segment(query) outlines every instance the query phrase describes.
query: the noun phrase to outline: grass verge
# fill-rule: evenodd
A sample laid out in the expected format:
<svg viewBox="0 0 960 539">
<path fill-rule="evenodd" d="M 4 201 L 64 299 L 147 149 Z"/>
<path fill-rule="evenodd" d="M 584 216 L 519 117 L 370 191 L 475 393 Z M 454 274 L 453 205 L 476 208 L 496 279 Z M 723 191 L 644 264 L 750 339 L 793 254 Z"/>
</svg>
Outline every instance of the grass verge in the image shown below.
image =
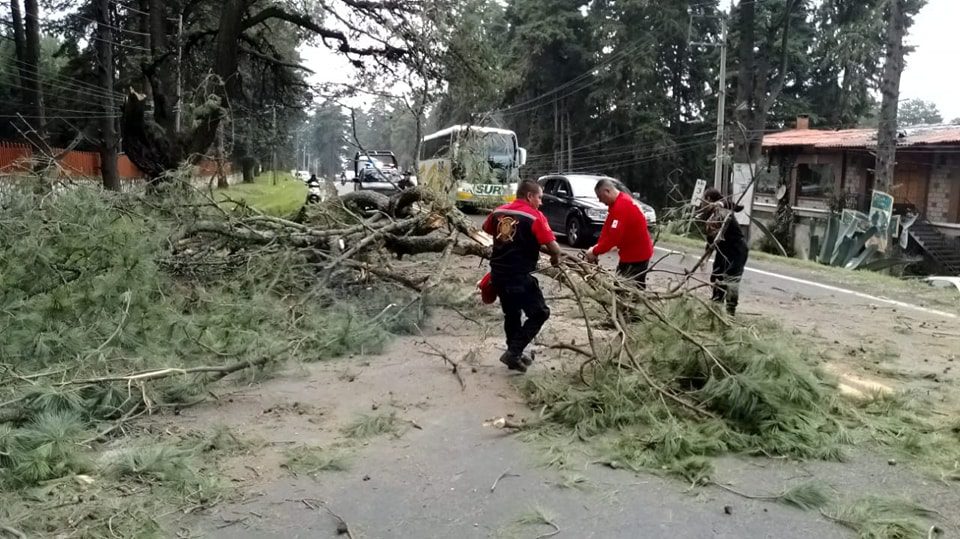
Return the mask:
<svg viewBox="0 0 960 539">
<path fill-rule="evenodd" d="M 267 171 L 254 178 L 254 183 L 243 183 L 232 185 L 227 189 L 217 191 L 218 200 L 225 204 L 227 200 L 242 201 L 264 213 L 276 216 L 284 216 L 293 214 L 304 204 L 308 190 L 304 182 L 294 177 L 288 172 L 276 172 L 276 184 L 274 184 L 273 172 Z"/>
</svg>

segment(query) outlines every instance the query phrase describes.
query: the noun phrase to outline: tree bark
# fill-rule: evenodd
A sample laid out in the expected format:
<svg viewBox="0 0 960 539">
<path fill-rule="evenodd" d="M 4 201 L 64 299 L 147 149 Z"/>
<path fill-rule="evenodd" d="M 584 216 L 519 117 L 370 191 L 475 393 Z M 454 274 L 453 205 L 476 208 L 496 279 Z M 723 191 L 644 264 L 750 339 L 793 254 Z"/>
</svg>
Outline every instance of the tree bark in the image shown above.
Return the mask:
<svg viewBox="0 0 960 539">
<path fill-rule="evenodd" d="M 26 86 L 29 73 L 26 69 L 26 41 L 22 11 L 20 4 L 20 0 L 11 0 L 10 3 L 12 23 L 15 47 L 15 55 L 19 63 L 20 85 L 24 88 L 28 88 Z"/>
<path fill-rule="evenodd" d="M 739 6 L 738 26 L 740 39 L 737 93 L 735 112 L 735 119 L 738 125 L 747 130 L 753 123 L 752 118 L 755 77 L 755 54 L 754 50 L 756 18 L 755 13 L 755 2 L 741 2 Z M 734 161 L 740 163 L 749 163 L 751 154 L 748 133 L 743 133 L 740 129 L 736 129 L 734 136 Z"/>
<path fill-rule="evenodd" d="M 254 183 L 255 177 L 255 170 L 257 161 L 254 157 L 248 156 L 244 156 L 240 158 L 241 170 L 242 168 L 243 183 Z"/>
<path fill-rule="evenodd" d="M 147 74 L 151 87 L 154 106 L 154 119 L 167 133 L 173 142 L 177 135 L 174 128 L 175 122 L 174 107 L 176 107 L 174 82 L 171 74 L 174 73 L 172 53 L 168 50 L 167 29 L 167 12 L 165 8 L 166 0 L 150 0 L 149 15 L 149 34 L 152 64 Z"/>
<path fill-rule="evenodd" d="M 788 68 L 789 50 L 788 46 L 793 11 L 800 4 L 795 0 L 787 0 L 784 7 L 783 19 L 779 27 L 772 22 L 768 32 L 767 43 L 760 46 L 763 51 L 759 60 L 756 55 L 756 27 L 757 21 L 754 1 L 744 1 L 739 4 L 739 15 L 738 26 L 740 34 L 740 42 L 736 107 L 735 116 L 738 125 L 734 135 L 734 163 L 754 163 L 758 161 L 762 152 L 763 132 L 766 126 L 766 119 L 769 111 L 779 97 L 786 82 L 786 72 Z M 777 29 L 780 28 L 780 53 L 777 78 L 773 81 L 772 86 L 768 84 L 770 61 L 769 51 L 773 50 Z"/>
<path fill-rule="evenodd" d="M 896 158 L 897 120 L 900 80 L 903 69 L 904 55 L 903 38 L 906 31 L 907 17 L 904 7 L 904 0 L 890 0 L 886 34 L 886 49 L 883 76 L 881 85 L 882 101 L 879 119 L 875 190 L 889 193 L 893 182 Z"/>
<path fill-rule="evenodd" d="M 98 26 L 97 31 L 99 38 L 97 42 L 97 47 L 101 86 L 103 90 L 102 106 L 104 115 L 101 126 L 102 138 L 100 149 L 101 173 L 104 188 L 108 190 L 119 191 L 120 187 L 117 158 L 118 154 L 118 145 L 115 118 L 117 111 L 114 101 L 114 84 L 113 35 L 111 27 L 110 7 L 109 0 L 97 0 L 96 7 Z"/>
<path fill-rule="evenodd" d="M 29 113 L 32 127 L 35 132 L 31 136 L 33 145 L 40 146 L 46 138 L 45 129 L 45 115 L 40 70 L 41 45 L 40 40 L 39 11 L 38 0 L 25 0 L 25 57 L 23 61 L 29 74 L 29 79 L 25 82 L 27 109 Z"/>
</svg>

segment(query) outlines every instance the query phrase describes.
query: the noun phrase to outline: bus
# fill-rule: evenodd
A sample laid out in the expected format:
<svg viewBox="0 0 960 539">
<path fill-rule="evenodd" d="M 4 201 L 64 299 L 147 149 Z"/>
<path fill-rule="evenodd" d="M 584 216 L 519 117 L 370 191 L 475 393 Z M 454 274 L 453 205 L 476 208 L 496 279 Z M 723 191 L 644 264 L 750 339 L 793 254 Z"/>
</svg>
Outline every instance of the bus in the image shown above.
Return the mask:
<svg viewBox="0 0 960 539">
<path fill-rule="evenodd" d="M 419 183 L 455 202 L 459 208 L 489 208 L 514 200 L 519 177 L 519 168 L 526 163 L 527 151 L 518 146 L 516 132 L 496 128 L 464 125 L 456 125 L 423 137 L 418 158 L 418 175 Z"/>
</svg>

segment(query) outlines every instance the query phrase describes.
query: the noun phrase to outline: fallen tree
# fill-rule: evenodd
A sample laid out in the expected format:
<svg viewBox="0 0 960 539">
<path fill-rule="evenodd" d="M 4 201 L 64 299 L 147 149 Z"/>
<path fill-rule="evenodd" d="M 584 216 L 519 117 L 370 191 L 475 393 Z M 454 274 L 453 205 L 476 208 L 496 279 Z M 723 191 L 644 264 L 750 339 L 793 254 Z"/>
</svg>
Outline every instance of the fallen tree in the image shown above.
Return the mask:
<svg viewBox="0 0 960 539">
<path fill-rule="evenodd" d="M 33 314 L 2 319 L 8 337 L 1 349 L 9 362 L 0 373 L 0 421 L 16 441 L 50 422 L 71 418 L 88 431 L 80 441 L 90 445 L 125 431 L 132 419 L 160 410 L 184 407 L 210 398 L 214 383 L 256 376 L 290 359 L 316 359 L 366 347 L 422 320 L 423 310 L 410 307 L 432 303 L 453 256 L 488 257 L 491 240 L 451 205 L 415 188 L 390 198 L 362 192 L 310 206 L 287 219 L 264 215 L 237 202 L 226 209 L 203 196 L 102 199 L 100 193 L 75 193 L 47 203 L 34 196 L 16 200 L 3 223 L 19 241 L 4 255 L 20 264 L 6 275 L 29 284 L 3 297 L 4 311 Z M 641 291 L 606 270 L 566 256 L 559 267 L 540 272 L 568 289 L 586 330 L 587 342 L 546 343 L 581 356 L 574 369 L 527 377 L 523 390 L 541 412 L 540 428 L 572 430 L 583 440 L 601 439 L 610 465 L 669 471 L 698 484 L 711 481 L 709 457 L 730 452 L 838 460 L 849 443 L 866 438 L 896 447 L 905 428 L 925 442 L 923 453 L 934 465 L 946 467 L 956 455 L 943 426 L 932 420 L 927 409 L 882 397 L 857 405 L 840 400 L 832 380 L 815 369 L 815 359 L 772 322 L 745 326 L 715 310 L 696 290 L 707 285 L 692 270 L 669 275 L 655 260 L 650 271 L 671 277 L 668 286 Z M 38 455 L 34 446 L 0 450 L 8 476 L 20 482 L 41 481 L 80 470 L 67 455 Z M 45 473 L 27 473 L 34 458 L 46 460 Z"/>
</svg>

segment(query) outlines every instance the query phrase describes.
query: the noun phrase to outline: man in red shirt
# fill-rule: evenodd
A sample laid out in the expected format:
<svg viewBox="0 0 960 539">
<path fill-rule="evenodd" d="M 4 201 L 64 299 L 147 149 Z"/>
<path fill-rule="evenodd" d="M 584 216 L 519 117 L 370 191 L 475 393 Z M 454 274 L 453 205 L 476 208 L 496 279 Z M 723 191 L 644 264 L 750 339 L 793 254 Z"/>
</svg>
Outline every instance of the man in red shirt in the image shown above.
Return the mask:
<svg viewBox="0 0 960 539">
<path fill-rule="evenodd" d="M 595 191 L 599 200 L 610 208 L 596 245 L 586 251 L 586 261 L 596 263 L 599 257 L 615 248 L 619 249 L 619 263 L 617 269 L 618 274 L 634 280 L 641 289 L 645 289 L 648 265 L 653 253 L 653 244 L 644 214 L 629 194 L 620 192 L 612 181 L 603 178 L 596 184 Z"/>
<path fill-rule="evenodd" d="M 491 282 L 497 292 L 504 315 L 507 350 L 500 359 L 509 369 L 525 372 L 533 360 L 524 354 L 524 350 L 534 339 L 550 315 L 537 280 L 531 275 L 537 268 L 541 246 L 545 247 L 554 266 L 559 264 L 560 249 L 545 217 L 539 210 L 542 197 L 542 189 L 536 181 L 526 180 L 518 185 L 515 202 L 499 207 L 487 217 L 482 228 L 494 238 L 491 259 Z M 526 315 L 526 321 L 521 323 L 522 315 Z"/>
</svg>

